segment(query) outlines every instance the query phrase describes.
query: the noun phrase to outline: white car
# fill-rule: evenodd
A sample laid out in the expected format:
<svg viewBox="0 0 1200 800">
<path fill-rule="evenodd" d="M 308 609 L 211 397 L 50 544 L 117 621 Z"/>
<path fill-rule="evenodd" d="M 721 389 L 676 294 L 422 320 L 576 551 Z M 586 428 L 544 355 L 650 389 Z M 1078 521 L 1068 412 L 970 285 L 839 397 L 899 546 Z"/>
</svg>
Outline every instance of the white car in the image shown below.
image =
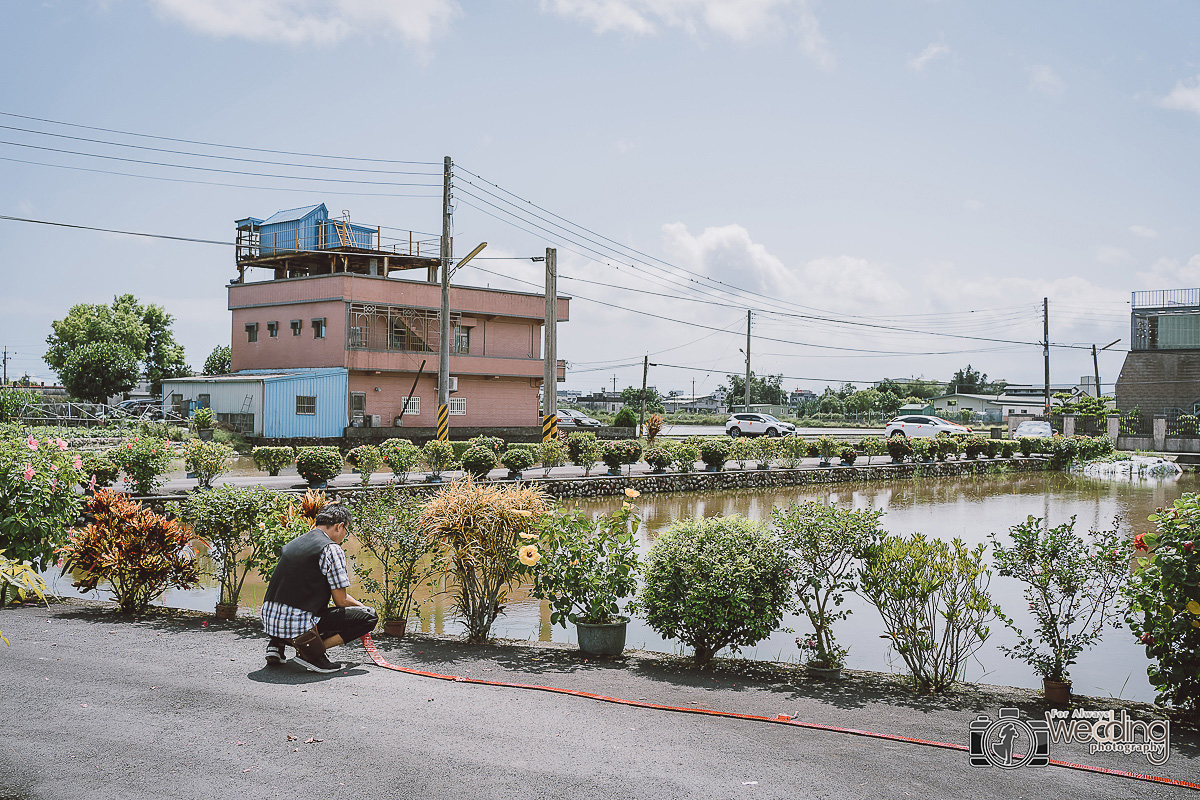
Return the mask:
<svg viewBox="0 0 1200 800">
<path fill-rule="evenodd" d="M 1020 423 L 1013 432 L 1012 439 L 1018 439 L 1027 437 L 1034 438 L 1045 438 L 1052 437 L 1054 433 L 1049 422 L 1028 420 Z"/>
<path fill-rule="evenodd" d="M 744 435 L 751 436 L 764 436 L 775 437 L 795 434 L 796 429 L 793 424 L 783 422 L 769 414 L 753 413 L 738 413 L 730 416 L 726 424 L 726 431 L 729 436 L 736 437 Z"/>
<path fill-rule="evenodd" d="M 896 436 L 912 438 L 933 438 L 940 433 L 955 434 L 972 434 L 972 429 L 966 426 L 933 416 L 909 415 L 895 418 L 887 424 L 884 435 L 886 439 Z"/>
<path fill-rule="evenodd" d="M 601 423 L 597 420 L 587 416 L 581 412 L 576 410 L 560 409 L 557 413 L 559 427 L 600 427 Z"/>
</svg>

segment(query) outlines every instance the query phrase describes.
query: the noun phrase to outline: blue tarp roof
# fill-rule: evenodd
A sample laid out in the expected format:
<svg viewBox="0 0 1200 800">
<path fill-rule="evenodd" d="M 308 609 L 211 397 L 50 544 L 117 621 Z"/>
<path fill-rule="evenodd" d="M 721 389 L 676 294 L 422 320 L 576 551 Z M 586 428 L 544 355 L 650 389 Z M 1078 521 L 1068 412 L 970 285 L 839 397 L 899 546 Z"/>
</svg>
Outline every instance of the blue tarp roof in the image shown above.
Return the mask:
<svg viewBox="0 0 1200 800">
<path fill-rule="evenodd" d="M 300 220 L 307 216 L 314 211 L 325 207 L 323 203 L 320 204 L 280 211 L 263 221 L 262 226 Z"/>
</svg>

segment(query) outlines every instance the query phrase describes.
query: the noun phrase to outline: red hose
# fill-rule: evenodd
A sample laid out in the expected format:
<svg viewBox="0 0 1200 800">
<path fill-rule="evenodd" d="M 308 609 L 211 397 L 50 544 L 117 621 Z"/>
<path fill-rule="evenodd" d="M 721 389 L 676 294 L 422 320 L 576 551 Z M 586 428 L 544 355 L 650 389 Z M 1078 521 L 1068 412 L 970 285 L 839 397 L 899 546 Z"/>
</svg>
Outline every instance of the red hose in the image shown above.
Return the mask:
<svg viewBox="0 0 1200 800">
<path fill-rule="evenodd" d="M 377 666 L 399 672 L 442 680 L 475 684 L 555 693 L 622 705 L 656 710 L 736 719 L 786 725 L 809 729 L 893 741 L 966 752 L 969 748 L 963 745 L 800 721 L 783 714 L 773 717 L 690 707 L 678 707 L 611 697 L 585 691 L 538 685 L 472 678 L 401 667 L 387 662 L 380 654 L 369 633 L 361 638 L 365 649 Z M 1049 765 L 1093 773 L 1127 778 L 1196 790 L 1200 790 L 1200 784 L 1176 779 L 1051 759 Z"/>
</svg>

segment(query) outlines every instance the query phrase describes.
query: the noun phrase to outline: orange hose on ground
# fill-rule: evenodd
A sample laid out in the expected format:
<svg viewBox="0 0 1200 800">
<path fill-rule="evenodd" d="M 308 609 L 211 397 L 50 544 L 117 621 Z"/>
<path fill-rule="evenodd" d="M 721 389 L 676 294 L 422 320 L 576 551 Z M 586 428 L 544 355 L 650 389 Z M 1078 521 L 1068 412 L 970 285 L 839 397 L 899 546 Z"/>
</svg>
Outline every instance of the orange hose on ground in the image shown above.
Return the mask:
<svg viewBox="0 0 1200 800">
<path fill-rule="evenodd" d="M 814 730 L 866 737 L 966 752 L 968 747 L 963 745 L 800 721 L 783 714 L 773 717 L 690 707 L 678 707 L 611 697 L 585 691 L 538 685 L 464 677 L 402 667 L 388 663 L 380 654 L 370 634 L 365 634 L 360 641 L 377 666 L 394 671 L 441 680 L 509 688 L 532 690 L 567 695 L 621 705 L 664 711 L 786 725 Z M 1051 759 L 1049 765 L 1093 773 L 1126 778 L 1191 789 L 1200 791 L 1200 784 L 1176 779 L 1096 766 L 1079 764 Z"/>
</svg>

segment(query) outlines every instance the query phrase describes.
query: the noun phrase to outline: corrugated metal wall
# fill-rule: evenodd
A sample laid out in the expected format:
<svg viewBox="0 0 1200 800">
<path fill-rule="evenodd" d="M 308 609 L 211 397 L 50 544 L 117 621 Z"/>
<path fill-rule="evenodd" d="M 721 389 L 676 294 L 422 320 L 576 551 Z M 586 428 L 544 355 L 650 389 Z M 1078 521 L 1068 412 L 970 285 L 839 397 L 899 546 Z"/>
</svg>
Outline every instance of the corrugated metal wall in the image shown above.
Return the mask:
<svg viewBox="0 0 1200 800">
<path fill-rule="evenodd" d="M 262 435 L 272 438 L 313 437 L 341 437 L 348 424 L 348 370 L 323 370 L 319 372 L 265 378 L 264 403 L 265 411 Z M 316 413 L 312 415 L 295 413 L 297 396 L 316 397 Z"/>
<path fill-rule="evenodd" d="M 209 405 L 216 414 L 254 414 L 253 431 L 255 435 L 262 435 L 263 427 L 263 402 L 264 398 L 263 383 L 260 378 L 248 378 L 244 380 L 235 380 L 225 379 L 208 382 L 201 380 L 177 381 L 163 381 L 163 411 L 170 411 L 173 406 L 172 394 L 182 394 L 185 403 L 198 400 L 200 395 L 209 394 Z"/>
<path fill-rule="evenodd" d="M 350 230 L 351 237 L 356 247 L 369 249 L 375 247 L 375 239 L 376 229 L 350 223 Z M 332 220 L 323 223 L 325 228 L 323 240 L 323 248 L 340 248 L 341 244 L 337 230 Z"/>
<path fill-rule="evenodd" d="M 318 249 L 320 242 L 321 222 L 326 216 L 324 209 L 318 207 L 301 219 L 281 222 L 263 226 L 260 230 L 260 255 L 269 255 L 277 251 L 313 250 Z"/>
</svg>

